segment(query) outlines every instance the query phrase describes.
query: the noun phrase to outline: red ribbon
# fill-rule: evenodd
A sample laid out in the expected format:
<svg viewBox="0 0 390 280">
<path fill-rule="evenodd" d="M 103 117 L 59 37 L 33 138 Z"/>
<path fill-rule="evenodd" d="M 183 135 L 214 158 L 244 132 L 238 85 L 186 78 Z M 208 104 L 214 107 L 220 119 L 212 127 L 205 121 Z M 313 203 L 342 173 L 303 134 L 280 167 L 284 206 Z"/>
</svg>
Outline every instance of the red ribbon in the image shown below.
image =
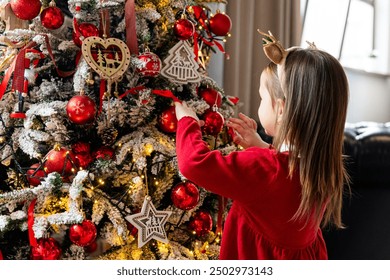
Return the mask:
<svg viewBox="0 0 390 280">
<path fill-rule="evenodd" d="M 6 72 L 6 73 L 3 79 L 1 84 L 0 85 L 0 100 L 1 100 L 7 88 L 7 86 L 9 82 L 10 78 L 14 71 L 15 65 L 16 60 L 14 60 Z"/>
<path fill-rule="evenodd" d="M 152 90 L 152 92 L 153 94 L 161 96 L 172 99 L 174 102 L 178 102 L 181 103 L 181 100 L 180 100 L 174 95 L 172 91 L 168 90 Z M 137 94 L 139 90 L 140 91 L 146 89 L 146 87 L 142 86 L 137 86 L 126 91 L 126 92 L 119 96 L 119 99 L 121 99 L 128 95 L 129 94 Z"/>
<path fill-rule="evenodd" d="M 30 204 L 28 210 L 28 231 L 30 246 L 34 247 L 37 246 L 37 241 L 35 237 L 33 229 L 34 219 L 34 210 L 36 202 L 37 199 L 33 199 Z"/>
<path fill-rule="evenodd" d="M 125 15 L 126 37 L 126 42 L 131 54 L 137 54 L 137 56 L 139 52 L 137 39 L 136 28 L 136 19 L 135 4 L 135 0 L 127 0 L 125 6 Z"/>
<path fill-rule="evenodd" d="M 52 60 L 53 64 L 55 67 L 56 71 L 59 76 L 64 78 L 67 77 L 71 76 L 76 72 L 74 71 L 63 71 L 59 69 L 56 63 L 49 40 L 48 36 L 46 34 L 42 34 L 45 38 L 46 45 L 49 55 Z"/>
</svg>

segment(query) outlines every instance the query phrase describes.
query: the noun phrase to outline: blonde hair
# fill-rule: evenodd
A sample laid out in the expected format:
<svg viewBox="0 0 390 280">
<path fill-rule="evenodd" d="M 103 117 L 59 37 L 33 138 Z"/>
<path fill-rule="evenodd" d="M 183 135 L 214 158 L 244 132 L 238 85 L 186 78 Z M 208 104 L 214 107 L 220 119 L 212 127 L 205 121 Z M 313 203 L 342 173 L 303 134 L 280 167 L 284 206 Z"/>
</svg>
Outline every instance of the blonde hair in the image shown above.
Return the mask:
<svg viewBox="0 0 390 280">
<path fill-rule="evenodd" d="M 344 189 L 344 184 L 349 181 L 344 165 L 342 153 L 344 129 L 349 93 L 348 82 L 343 68 L 335 58 L 326 52 L 316 49 L 297 49 L 290 51 L 286 59 L 280 80 L 285 99 L 283 118 L 277 134 L 274 139 L 274 145 L 278 151 L 285 142 L 289 148 L 289 171 L 291 176 L 295 170 L 299 170 L 300 180 L 302 187 L 300 205 L 293 219 L 304 218 L 308 219 L 315 208 L 315 217 L 318 224 L 326 225 L 332 223 L 339 228 L 343 227 L 341 216 L 342 200 Z"/>
</svg>

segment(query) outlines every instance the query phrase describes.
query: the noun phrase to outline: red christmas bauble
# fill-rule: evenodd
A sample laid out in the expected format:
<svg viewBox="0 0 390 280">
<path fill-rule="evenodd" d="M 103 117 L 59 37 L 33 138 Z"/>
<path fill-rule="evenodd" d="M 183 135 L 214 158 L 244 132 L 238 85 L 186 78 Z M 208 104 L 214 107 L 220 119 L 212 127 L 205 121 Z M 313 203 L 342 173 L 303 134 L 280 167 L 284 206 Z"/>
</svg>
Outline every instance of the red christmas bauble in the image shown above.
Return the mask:
<svg viewBox="0 0 390 280">
<path fill-rule="evenodd" d="M 74 155 L 73 152 L 65 148 L 61 147 L 62 148 L 56 147 L 50 151 L 49 152 L 46 156 L 46 160 L 44 164 L 44 169 L 47 174 L 54 172 L 58 172 L 60 174 L 65 177 L 70 175 L 74 172 L 74 168 L 76 164 L 76 160 Z"/>
<path fill-rule="evenodd" d="M 141 68 L 137 68 L 137 72 L 144 76 L 149 77 L 155 77 L 159 75 L 161 69 L 162 63 L 160 59 L 156 54 L 150 52 L 146 52 L 141 54 L 137 58 L 146 64 Z"/>
<path fill-rule="evenodd" d="M 193 208 L 198 204 L 199 200 L 199 191 L 196 185 L 188 181 L 184 182 L 182 182 L 177 184 L 176 186 L 172 188 L 171 197 L 173 204 L 178 208 L 184 210 L 189 210 Z"/>
<path fill-rule="evenodd" d="M 80 152 L 82 153 L 79 153 L 75 154 L 76 164 L 79 167 L 83 169 L 87 169 L 90 164 L 94 161 L 94 159 L 90 153 Z"/>
<path fill-rule="evenodd" d="M 82 125 L 90 123 L 95 119 L 96 110 L 96 106 L 94 101 L 89 97 L 85 95 L 79 95 L 71 98 L 68 102 L 66 107 L 66 111 L 69 118 L 73 123 L 80 125 Z"/>
<path fill-rule="evenodd" d="M 231 29 L 232 22 L 229 16 L 225 14 L 221 13 L 218 13 L 209 19 L 209 27 L 211 32 L 218 36 L 226 36 L 229 32 Z"/>
<path fill-rule="evenodd" d="M 51 238 L 42 238 L 37 240 L 37 246 L 32 247 L 31 250 L 31 258 L 34 260 L 58 260 L 61 254 L 61 250 L 60 246 L 57 241 L 53 238 L 49 237 Z"/>
<path fill-rule="evenodd" d="M 60 28 L 63 25 L 64 21 L 64 16 L 60 8 L 56 7 L 49 7 L 44 9 L 41 13 L 40 17 L 42 26 L 43 26 L 48 29 L 53 30 Z"/>
<path fill-rule="evenodd" d="M 223 129 L 224 121 L 224 117 L 217 111 L 209 110 L 203 115 L 202 119 L 204 120 L 204 126 L 202 127 L 202 131 L 207 135 L 217 136 L 222 130 Z"/>
<path fill-rule="evenodd" d="M 186 18 L 182 18 L 178 20 L 177 20 L 174 25 L 174 33 L 177 37 L 178 39 L 182 40 L 186 40 L 190 38 L 194 35 L 195 31 L 195 28 L 193 23 L 187 19 Z"/>
<path fill-rule="evenodd" d="M 163 112 L 162 113 L 159 117 L 158 122 L 159 126 L 161 130 L 167 133 L 175 133 L 177 128 L 177 120 L 175 110 L 175 106 L 171 106 Z"/>
<path fill-rule="evenodd" d="M 136 236 L 138 232 L 138 229 L 130 223 L 128 222 L 126 222 L 127 226 L 127 228 L 132 236 Z"/>
<path fill-rule="evenodd" d="M 210 107 L 213 107 L 213 105 L 217 105 L 218 108 L 221 107 L 222 103 L 222 94 L 219 92 L 211 88 L 203 88 L 205 89 L 201 89 L 199 93 L 200 97 L 205 100 L 208 105 L 210 105 Z"/>
<path fill-rule="evenodd" d="M 31 20 L 35 18 L 35 17 L 39 15 L 41 8 L 41 4 L 40 0 L 11 0 L 10 2 L 10 6 L 15 16 L 23 20 Z"/>
<path fill-rule="evenodd" d="M 94 25 L 90 23 L 82 23 L 78 25 L 78 32 L 79 33 L 73 32 L 73 40 L 76 45 L 80 47 L 81 47 L 82 43 L 82 39 L 85 38 L 93 36 L 99 37 L 99 29 Z"/>
<path fill-rule="evenodd" d="M 27 179 L 30 185 L 33 186 L 37 186 L 41 183 L 41 179 L 42 179 L 47 176 L 46 175 L 43 169 L 37 169 L 41 166 L 40 165 L 39 163 L 34 163 L 36 164 L 31 165 L 29 169 L 28 169 L 26 173 Z"/>
<path fill-rule="evenodd" d="M 73 144 L 72 143 L 71 149 L 72 147 L 72 151 L 76 154 L 81 153 L 90 153 L 91 150 L 90 143 L 82 142 L 78 142 Z"/>
<path fill-rule="evenodd" d="M 72 242 L 77 245 L 82 247 L 91 245 L 94 242 L 97 235 L 97 231 L 96 227 L 94 223 L 88 220 L 84 220 L 81 224 L 75 224 L 69 227 L 69 237 Z"/>
<path fill-rule="evenodd" d="M 98 247 L 98 245 L 96 241 L 96 240 L 94 241 L 89 245 L 85 247 L 85 251 L 88 253 L 92 253 L 96 251 Z"/>
<path fill-rule="evenodd" d="M 93 158 L 96 159 L 110 160 L 115 158 L 115 150 L 112 148 L 108 146 L 101 146 L 101 147 L 94 151 L 93 154 Z"/>
<path fill-rule="evenodd" d="M 201 211 L 196 212 L 194 216 L 190 221 L 189 226 L 189 228 L 195 232 L 197 236 L 202 236 L 208 233 L 212 230 L 213 221 L 211 216 L 208 212 L 204 210 L 199 210 Z"/>
</svg>

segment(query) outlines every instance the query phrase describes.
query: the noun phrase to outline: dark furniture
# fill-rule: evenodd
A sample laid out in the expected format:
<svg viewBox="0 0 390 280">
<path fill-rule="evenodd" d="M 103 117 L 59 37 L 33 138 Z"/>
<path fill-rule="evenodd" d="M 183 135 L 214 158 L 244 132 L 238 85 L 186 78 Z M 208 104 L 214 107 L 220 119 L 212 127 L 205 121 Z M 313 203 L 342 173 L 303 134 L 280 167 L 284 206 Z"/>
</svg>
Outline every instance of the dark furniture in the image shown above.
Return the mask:
<svg viewBox="0 0 390 280">
<path fill-rule="evenodd" d="M 345 193 L 343 208 L 343 222 L 347 228 L 340 230 L 330 228 L 324 230 L 324 237 L 327 244 L 329 259 L 357 260 L 362 259 L 367 260 L 390 259 L 390 123 L 361 122 L 354 124 L 347 124 L 345 130 L 345 154 L 347 158 L 347 168 L 351 177 L 351 195 Z"/>
</svg>

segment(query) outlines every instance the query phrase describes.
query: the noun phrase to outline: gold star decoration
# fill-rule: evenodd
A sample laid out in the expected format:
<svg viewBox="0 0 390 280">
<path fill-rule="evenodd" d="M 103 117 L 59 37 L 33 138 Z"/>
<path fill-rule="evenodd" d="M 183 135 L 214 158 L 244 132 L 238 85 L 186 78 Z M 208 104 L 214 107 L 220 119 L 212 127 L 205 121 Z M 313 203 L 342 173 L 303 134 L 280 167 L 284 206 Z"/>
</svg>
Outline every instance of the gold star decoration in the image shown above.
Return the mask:
<svg viewBox="0 0 390 280">
<path fill-rule="evenodd" d="M 146 196 L 144 200 L 142 208 L 140 213 L 135 214 L 127 216 L 125 219 L 133 225 L 138 229 L 138 248 L 140 248 L 152 239 L 154 239 L 166 243 L 168 243 L 167 235 L 164 227 L 169 217 L 173 213 L 170 211 L 158 211 L 153 204 L 150 196 Z"/>
</svg>

